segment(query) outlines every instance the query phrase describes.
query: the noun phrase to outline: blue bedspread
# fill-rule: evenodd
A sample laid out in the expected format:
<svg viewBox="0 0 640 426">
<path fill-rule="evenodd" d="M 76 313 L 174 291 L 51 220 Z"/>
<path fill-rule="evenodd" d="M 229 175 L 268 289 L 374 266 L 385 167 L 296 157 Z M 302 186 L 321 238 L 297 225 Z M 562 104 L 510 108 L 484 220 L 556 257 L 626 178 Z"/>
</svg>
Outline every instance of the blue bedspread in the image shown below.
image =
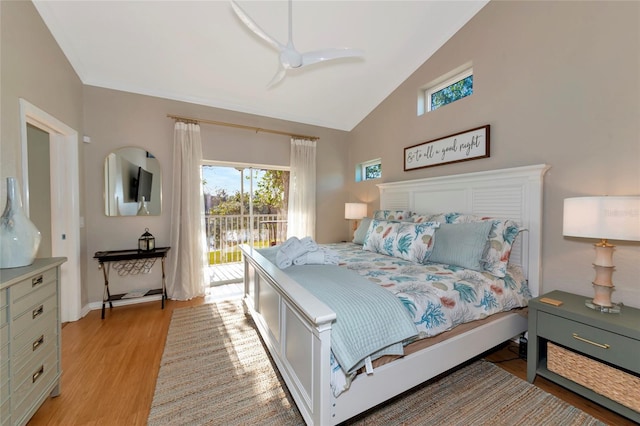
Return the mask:
<svg viewBox="0 0 640 426">
<path fill-rule="evenodd" d="M 361 367 L 368 356 L 373 360 L 383 355 L 401 355 L 403 351 L 402 342 L 417 335 L 418 331 L 412 319 L 400 300 L 388 291 L 376 284 L 342 267 L 331 265 L 305 265 L 286 268 L 282 270 L 334 311 L 337 318 L 332 327 L 331 344 L 334 355 L 345 372 L 349 373 Z M 263 256 L 275 264 L 275 258 L 278 248 L 274 247 L 258 250 Z"/>
</svg>

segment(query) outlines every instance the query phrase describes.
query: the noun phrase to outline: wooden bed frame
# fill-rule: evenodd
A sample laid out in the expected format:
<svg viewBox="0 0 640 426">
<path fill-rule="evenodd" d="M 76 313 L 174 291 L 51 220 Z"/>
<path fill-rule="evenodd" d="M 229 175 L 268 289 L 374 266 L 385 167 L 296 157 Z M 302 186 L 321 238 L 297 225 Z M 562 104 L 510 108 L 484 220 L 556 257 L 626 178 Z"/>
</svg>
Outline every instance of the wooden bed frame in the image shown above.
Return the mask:
<svg viewBox="0 0 640 426">
<path fill-rule="evenodd" d="M 513 313 L 375 369 L 372 375 L 361 374 L 354 379 L 349 390 L 335 398 L 330 389 L 330 347 L 332 322 L 337 318 L 334 312 L 251 247 L 242 246 L 245 270 L 244 299 L 248 311 L 253 317 L 261 335 L 294 399 L 306 423 L 310 425 L 335 425 L 438 375 L 510 339 L 527 330 L 527 319 L 521 314 Z M 540 261 L 543 177 L 549 166 L 543 164 L 491 171 L 379 184 L 381 209 L 408 210 L 419 213 L 455 212 L 514 219 L 528 230 L 521 233 L 509 260 L 522 265 L 533 296 L 539 295 L 541 265 Z"/>
</svg>

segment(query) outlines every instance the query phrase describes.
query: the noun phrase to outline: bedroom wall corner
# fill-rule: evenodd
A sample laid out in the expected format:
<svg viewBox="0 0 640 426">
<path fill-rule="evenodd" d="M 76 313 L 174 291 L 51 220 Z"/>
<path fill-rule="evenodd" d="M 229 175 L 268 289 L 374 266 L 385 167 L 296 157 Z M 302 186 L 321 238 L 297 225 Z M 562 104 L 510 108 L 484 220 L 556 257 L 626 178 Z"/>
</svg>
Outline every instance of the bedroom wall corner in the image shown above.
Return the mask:
<svg viewBox="0 0 640 426">
<path fill-rule="evenodd" d="M 20 102 L 21 98 L 77 131 L 79 135 L 84 134 L 83 125 L 83 86 L 79 77 L 54 39 L 31 1 L 0 1 L 0 50 L 2 55 L 0 75 L 0 106 L 2 113 L 0 117 L 0 177 L 3 183 L 6 176 L 16 176 L 22 181 L 21 129 Z M 86 227 L 79 230 L 80 246 L 80 304 L 85 305 L 88 299 L 86 283 L 86 259 L 84 255 L 84 249 L 86 245 Z M 79 192 L 78 196 L 81 217 L 85 216 L 84 201 L 84 190 L 83 143 L 78 142 L 79 170 Z M 0 184 L 0 200 L 6 200 L 6 187 Z"/>
<path fill-rule="evenodd" d="M 640 113 L 640 2 L 490 2 L 350 133 L 349 167 L 368 158 L 382 157 L 384 182 L 388 182 L 544 163 L 551 165 L 544 184 L 542 290 L 546 292 L 557 289 L 591 297 L 593 274 L 593 241 L 570 240 L 562 236 L 562 201 L 568 197 L 586 195 L 640 195 L 640 125 L 637 119 Z M 404 148 L 486 124 L 491 124 L 491 157 L 405 172 L 403 168 Z M 468 61 L 473 62 L 475 94 L 422 116 L 416 114 L 417 91 L 425 84 Z M 640 287 L 636 279 L 640 274 L 640 243 L 620 241 L 617 245 L 614 300 L 640 308 Z M 369 187 L 353 184 L 348 187 L 354 198 L 365 197 Z"/>
</svg>

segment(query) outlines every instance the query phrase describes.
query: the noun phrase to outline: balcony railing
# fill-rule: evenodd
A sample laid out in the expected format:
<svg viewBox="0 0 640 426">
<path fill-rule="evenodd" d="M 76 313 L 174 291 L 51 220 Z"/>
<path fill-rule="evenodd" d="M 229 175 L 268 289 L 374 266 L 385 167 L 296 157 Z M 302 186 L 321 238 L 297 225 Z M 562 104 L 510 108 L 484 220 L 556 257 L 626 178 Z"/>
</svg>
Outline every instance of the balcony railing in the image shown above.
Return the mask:
<svg viewBox="0 0 640 426">
<path fill-rule="evenodd" d="M 286 215 L 271 214 L 267 215 L 230 215 L 205 215 L 205 223 L 210 265 L 228 263 L 241 261 L 241 253 L 238 246 L 242 244 L 251 244 L 255 247 L 267 247 L 285 241 L 287 230 Z"/>
</svg>

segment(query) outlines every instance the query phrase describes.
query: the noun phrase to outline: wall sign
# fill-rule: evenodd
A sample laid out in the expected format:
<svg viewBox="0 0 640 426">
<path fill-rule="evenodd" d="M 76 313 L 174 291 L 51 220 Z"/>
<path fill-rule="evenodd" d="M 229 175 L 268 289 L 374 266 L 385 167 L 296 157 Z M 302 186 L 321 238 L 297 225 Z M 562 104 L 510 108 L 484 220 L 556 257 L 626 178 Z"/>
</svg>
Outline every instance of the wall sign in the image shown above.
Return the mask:
<svg viewBox="0 0 640 426">
<path fill-rule="evenodd" d="M 490 125 L 486 125 L 481 127 L 476 128 L 408 147 L 404 149 L 404 171 L 421 168 L 431 167 L 444 164 L 473 160 L 474 159 L 490 157 Z"/>
</svg>

